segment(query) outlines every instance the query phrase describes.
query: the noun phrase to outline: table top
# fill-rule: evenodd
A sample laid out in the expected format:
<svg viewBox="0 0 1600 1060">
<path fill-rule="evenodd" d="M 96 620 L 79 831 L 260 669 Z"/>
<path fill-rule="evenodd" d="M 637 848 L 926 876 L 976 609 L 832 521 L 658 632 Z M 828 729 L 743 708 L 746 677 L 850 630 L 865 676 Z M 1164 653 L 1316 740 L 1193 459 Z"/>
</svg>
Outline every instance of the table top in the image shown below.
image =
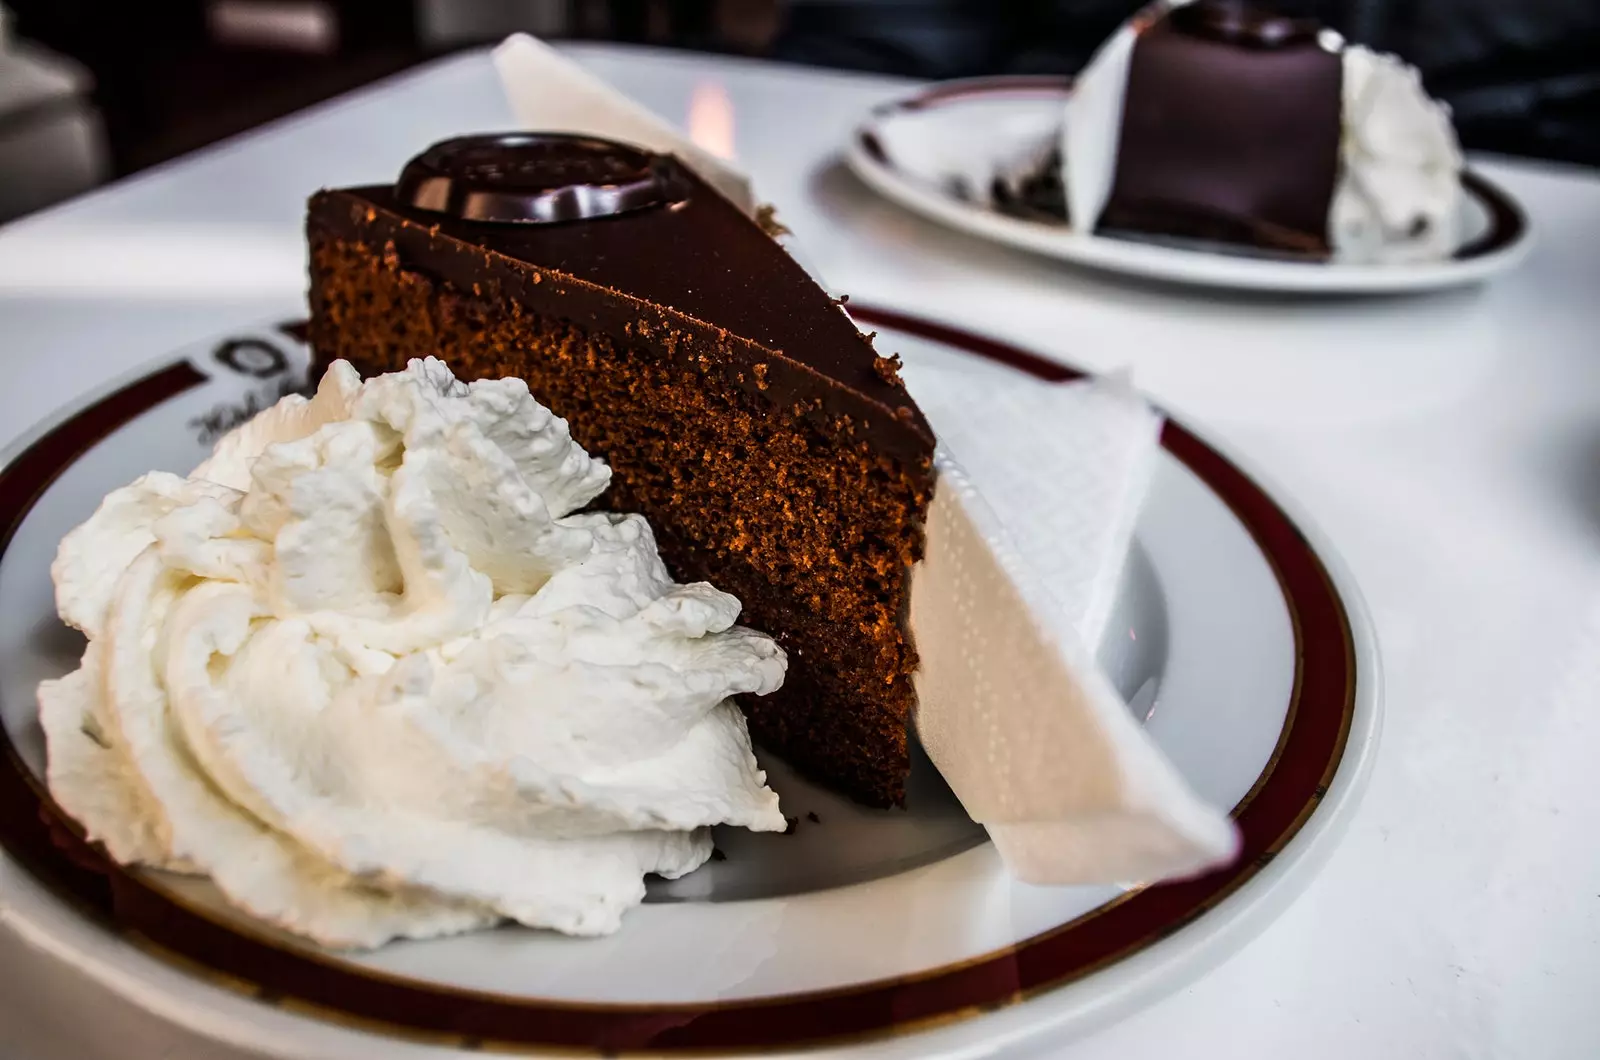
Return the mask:
<svg viewBox="0 0 1600 1060">
<path fill-rule="evenodd" d="M 858 300 L 948 320 L 1095 370 L 1131 367 L 1138 385 L 1178 416 L 1205 425 L 1297 501 L 1341 550 L 1373 612 L 1384 660 L 1387 718 L 1372 785 L 1344 841 L 1313 885 L 1251 945 L 1191 987 L 1070 1046 L 1045 1041 L 1031 1055 L 1138 1060 L 1194 1055 L 1579 1058 L 1600 1055 L 1600 842 L 1600 785 L 1592 777 L 1600 740 L 1600 259 L 1600 175 L 1495 158 L 1474 162 L 1528 206 L 1537 242 L 1523 268 L 1483 287 L 1417 297 L 1316 300 L 1184 290 L 1099 276 L 947 232 L 875 197 L 837 161 L 845 135 L 866 107 L 907 90 L 905 81 L 611 46 L 571 49 L 584 65 L 678 123 L 697 97 L 732 101 L 736 155 L 831 285 Z M 44 414 L 152 357 L 240 322 L 304 312 L 303 200 L 317 186 L 390 180 L 416 148 L 451 134 L 512 125 L 485 52 L 445 59 L 0 230 L 0 362 L 20 385 L 0 389 L 0 446 Z M 0 1056 L 29 1060 L 107 1056 L 219 1058 L 225 1055 L 27 953 L 21 942 L 0 932 Z"/>
</svg>

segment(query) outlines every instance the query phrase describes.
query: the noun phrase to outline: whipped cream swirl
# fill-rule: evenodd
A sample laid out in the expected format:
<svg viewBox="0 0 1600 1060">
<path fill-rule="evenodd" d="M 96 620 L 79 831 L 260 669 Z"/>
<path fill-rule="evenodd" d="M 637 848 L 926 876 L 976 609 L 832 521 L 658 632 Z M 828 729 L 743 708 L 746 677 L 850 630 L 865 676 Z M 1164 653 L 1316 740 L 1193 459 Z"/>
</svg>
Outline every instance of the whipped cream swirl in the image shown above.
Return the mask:
<svg viewBox="0 0 1600 1060">
<path fill-rule="evenodd" d="M 1449 258 L 1461 243 L 1462 171 L 1465 162 L 1446 106 L 1428 96 L 1417 70 L 1394 56 L 1351 45 L 1343 50 L 1341 165 L 1329 215 L 1329 239 L 1339 260 L 1355 263 L 1421 262 Z"/>
<path fill-rule="evenodd" d="M 684 875 L 709 858 L 713 823 L 782 831 L 786 822 L 754 759 L 743 718 L 730 695 L 771 693 L 784 678 L 785 655 L 769 637 L 734 625 L 740 602 L 706 584 L 674 584 L 642 516 L 578 510 L 605 490 L 610 475 L 516 379 L 459 383 L 437 359 L 363 383 L 344 361 L 331 366 L 312 401 L 290 396 L 220 441 L 213 456 L 187 478 L 156 471 L 109 495 L 90 519 L 65 537 L 52 570 L 61 616 L 89 637 L 81 668 L 39 688 L 53 797 L 119 862 L 206 875 L 245 912 L 326 945 L 358 947 L 469 930 L 505 919 L 580 935 L 608 934 L 643 896 L 645 874 Z"/>
</svg>

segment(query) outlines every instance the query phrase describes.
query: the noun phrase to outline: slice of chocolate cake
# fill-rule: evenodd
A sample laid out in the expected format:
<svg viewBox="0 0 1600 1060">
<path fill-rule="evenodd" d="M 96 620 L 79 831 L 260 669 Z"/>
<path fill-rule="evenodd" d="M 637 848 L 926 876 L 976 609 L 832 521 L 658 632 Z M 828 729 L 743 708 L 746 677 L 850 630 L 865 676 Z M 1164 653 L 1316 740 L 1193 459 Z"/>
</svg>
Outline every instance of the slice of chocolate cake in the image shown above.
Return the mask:
<svg viewBox="0 0 1600 1060">
<path fill-rule="evenodd" d="M 1462 157 L 1446 109 L 1428 97 L 1415 71 L 1394 58 L 1349 43 L 1314 20 L 1281 15 L 1237 0 L 1156 0 L 1119 27 L 1077 78 L 1065 104 L 1060 131 L 999 165 L 990 190 L 996 208 L 1035 220 L 1064 221 L 1079 231 L 1231 244 L 1302 259 L 1362 263 L 1440 260 L 1454 253 L 1459 243 Z"/>
<path fill-rule="evenodd" d="M 517 134 L 464 138 L 436 145 L 409 163 L 397 184 L 318 192 L 310 201 L 311 341 L 320 359 L 346 358 L 364 372 L 397 371 L 412 357 L 439 355 L 462 378 L 521 376 L 541 402 L 568 419 L 573 437 L 614 469 L 608 507 L 645 513 L 677 578 L 708 580 L 743 601 L 741 621 L 774 635 L 789 653 L 789 673 L 780 692 L 744 704 L 756 742 L 869 805 L 903 802 L 915 656 L 904 629 L 910 567 L 921 555 L 924 516 L 933 487 L 931 431 L 899 380 L 895 361 L 878 357 L 844 312 L 761 227 L 676 159 L 589 137 Z"/>
</svg>

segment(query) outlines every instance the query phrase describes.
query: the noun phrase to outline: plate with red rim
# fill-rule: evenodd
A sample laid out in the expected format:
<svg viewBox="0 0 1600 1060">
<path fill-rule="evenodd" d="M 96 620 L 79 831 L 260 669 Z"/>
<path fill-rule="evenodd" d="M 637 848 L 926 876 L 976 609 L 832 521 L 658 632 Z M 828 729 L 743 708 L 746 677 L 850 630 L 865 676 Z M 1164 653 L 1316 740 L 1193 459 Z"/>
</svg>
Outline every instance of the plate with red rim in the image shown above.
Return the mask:
<svg viewBox="0 0 1600 1060">
<path fill-rule="evenodd" d="M 854 129 L 845 147 L 845 162 L 860 179 L 878 194 L 931 220 L 987 240 L 1097 270 L 1177 284 L 1314 295 L 1401 293 L 1445 288 L 1483 281 L 1516 266 L 1531 248 L 1532 233 L 1526 212 L 1509 193 L 1473 169 L 1463 174 L 1462 241 L 1452 257 L 1439 262 L 1366 264 L 1291 259 L 1224 243 L 1077 232 L 1064 225 L 1006 215 L 990 206 L 985 190 L 997 165 L 1055 133 L 1072 80 L 1047 76 L 1008 76 L 946 81 L 877 106 Z"/>
<path fill-rule="evenodd" d="M 1379 670 L 1372 630 L 1349 577 L 1307 523 L 1201 434 L 1170 420 L 1101 660 L 1151 734 L 1201 796 L 1232 809 L 1244 846 L 1235 864 L 1188 881 L 1115 887 L 1033 887 L 1009 879 L 994 850 L 925 760 L 916 764 L 906 810 L 870 811 L 811 785 L 763 755 L 794 828 L 792 835 L 719 834 L 726 857 L 673 884 L 657 883 L 615 936 L 585 940 L 511 927 L 448 939 L 399 943 L 368 953 L 331 953 L 274 931 L 229 908 L 205 881 L 109 865 L 48 799 L 34 688 L 75 665 L 82 642 L 55 619 L 48 567 L 59 539 L 110 490 L 153 468 L 188 471 L 221 432 L 305 382 L 309 354 L 290 328 L 249 328 L 172 354 L 47 421 L 10 450 L 0 470 L 0 870 L 0 918 L 28 941 L 163 1018 L 233 1046 L 286 1057 L 444 1056 L 486 1050 L 562 1055 L 791 1053 L 923 1057 L 983 1055 L 1042 1034 L 1080 1034 L 1182 984 L 1242 945 L 1313 876 L 1347 820 L 1370 767 L 1379 723 Z M 851 303 L 852 316 L 903 355 L 913 394 L 919 370 L 970 373 L 974 383 L 1015 371 L 1058 382 L 1077 374 L 1053 360 L 942 324 Z"/>
</svg>

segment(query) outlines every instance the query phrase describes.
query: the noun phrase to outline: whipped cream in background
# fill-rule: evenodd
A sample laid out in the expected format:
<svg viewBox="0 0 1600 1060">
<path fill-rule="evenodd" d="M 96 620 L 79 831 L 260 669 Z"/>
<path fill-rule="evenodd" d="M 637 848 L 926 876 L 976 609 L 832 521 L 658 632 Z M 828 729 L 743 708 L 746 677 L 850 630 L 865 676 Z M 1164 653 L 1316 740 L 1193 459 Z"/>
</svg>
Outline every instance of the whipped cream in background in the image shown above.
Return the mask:
<svg viewBox="0 0 1600 1060">
<path fill-rule="evenodd" d="M 117 861 L 205 875 L 248 913 L 331 946 L 363 946 L 461 931 L 507 919 L 581 935 L 614 932 L 624 911 L 642 900 L 646 873 L 681 876 L 709 858 L 713 823 L 781 832 L 786 824 L 754 758 L 735 693 L 766 694 L 781 685 L 786 659 L 771 638 L 734 625 L 740 603 L 706 584 L 676 585 L 667 574 L 643 517 L 579 509 L 606 489 L 610 469 L 587 455 L 517 379 L 461 383 L 432 358 L 363 384 L 345 362 L 331 366 L 312 401 L 291 396 L 230 434 L 189 478 L 155 472 L 109 495 L 92 518 L 65 537 L 53 568 L 60 615 L 90 638 L 81 669 L 39 688 L 52 794 Z"/>
<path fill-rule="evenodd" d="M 1342 61 L 1342 126 L 1339 173 L 1329 215 L 1328 234 L 1335 260 L 1347 263 L 1398 263 L 1440 260 L 1452 255 L 1461 241 L 1462 191 L 1460 177 L 1464 161 L 1446 106 L 1428 96 L 1415 69 L 1394 56 L 1343 43 L 1335 33 L 1323 33 L 1323 47 L 1339 51 Z M 1059 140 L 1070 226 L 1092 232 L 1109 200 L 1115 174 L 1122 113 L 1134 45 L 1143 25 L 1193 0 L 1160 0 L 1121 26 L 1098 50 L 1077 77 L 1065 106 Z M 1002 165 L 1002 179 L 1018 180 L 1027 172 L 1017 164 L 1029 156 L 1026 152 Z"/>
<path fill-rule="evenodd" d="M 1446 105 L 1429 97 L 1416 69 L 1393 56 L 1350 45 L 1343 50 L 1341 169 L 1330 210 L 1329 235 L 1337 257 L 1352 262 L 1419 262 L 1449 258 L 1461 243 L 1462 171 L 1465 162 Z"/>
</svg>

